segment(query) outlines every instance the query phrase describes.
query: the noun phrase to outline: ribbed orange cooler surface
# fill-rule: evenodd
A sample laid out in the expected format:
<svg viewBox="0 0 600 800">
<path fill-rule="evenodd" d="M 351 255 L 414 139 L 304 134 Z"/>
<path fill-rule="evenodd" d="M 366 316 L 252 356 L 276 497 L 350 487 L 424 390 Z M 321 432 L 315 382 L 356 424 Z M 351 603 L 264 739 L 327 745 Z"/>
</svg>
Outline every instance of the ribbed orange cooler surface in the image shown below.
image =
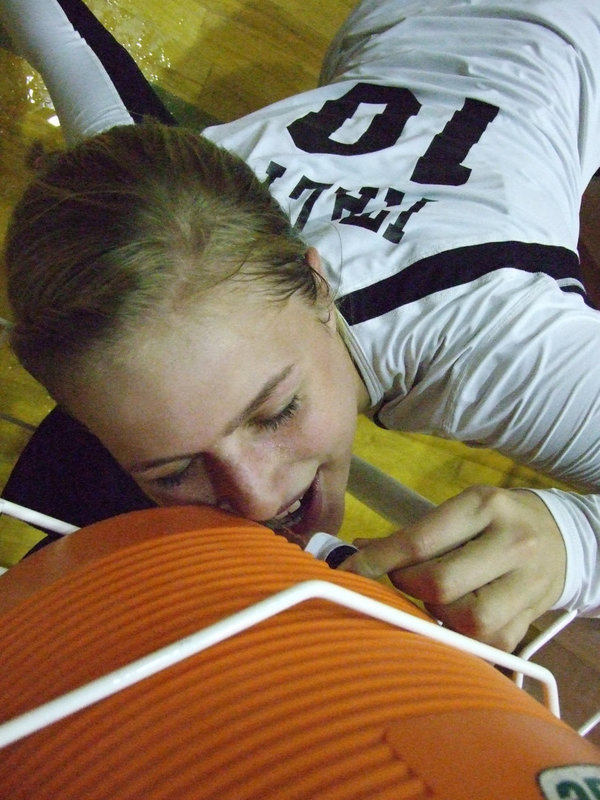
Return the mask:
<svg viewBox="0 0 600 800">
<path fill-rule="evenodd" d="M 15 800 L 97 800 L 217 798 L 221 800 L 364 799 L 527 800 L 600 797 L 600 753 L 486 662 L 324 600 L 308 600 L 167 670 L 0 750 L 0 797 Z M 311 578 L 325 579 L 414 614 L 424 615 L 401 596 L 376 582 L 332 570 L 263 527 L 214 510 L 190 507 L 136 512 L 79 531 L 32 556 L 0 579 L 0 627 L 1 633 L 0 718 L 3 722 L 297 583 Z"/>
</svg>

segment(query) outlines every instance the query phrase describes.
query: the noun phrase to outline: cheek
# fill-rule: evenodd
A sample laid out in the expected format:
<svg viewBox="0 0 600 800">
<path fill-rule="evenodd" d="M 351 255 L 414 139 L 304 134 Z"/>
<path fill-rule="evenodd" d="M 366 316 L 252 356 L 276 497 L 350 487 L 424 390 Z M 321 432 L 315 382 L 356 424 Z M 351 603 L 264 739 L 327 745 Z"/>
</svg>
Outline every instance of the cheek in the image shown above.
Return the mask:
<svg viewBox="0 0 600 800">
<path fill-rule="evenodd" d="M 300 440 L 302 440 L 302 448 L 308 453 L 319 453 L 324 456 L 335 457 L 346 456 L 351 449 L 354 438 L 357 417 L 356 411 L 350 406 L 328 402 L 326 397 L 321 403 L 313 406 L 303 419 L 299 430 L 294 437 L 294 441 L 297 446 L 296 450 L 300 449 Z"/>
<path fill-rule="evenodd" d="M 332 343 L 328 340 L 331 347 L 327 352 L 327 357 L 319 364 L 315 374 L 313 404 L 314 411 L 310 422 L 315 437 L 327 443 L 328 452 L 345 457 L 352 449 L 358 417 L 358 405 L 355 372 L 344 345 L 338 340 Z"/>
</svg>

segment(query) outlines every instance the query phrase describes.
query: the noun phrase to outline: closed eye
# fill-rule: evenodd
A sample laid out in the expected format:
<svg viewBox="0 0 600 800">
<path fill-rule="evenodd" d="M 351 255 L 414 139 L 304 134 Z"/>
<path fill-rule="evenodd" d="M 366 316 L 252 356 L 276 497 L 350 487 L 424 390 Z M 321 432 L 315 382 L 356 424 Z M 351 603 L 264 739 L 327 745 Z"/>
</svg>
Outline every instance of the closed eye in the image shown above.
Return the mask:
<svg viewBox="0 0 600 800">
<path fill-rule="evenodd" d="M 295 395 L 286 407 L 273 416 L 261 418 L 256 418 L 252 420 L 251 424 L 260 430 L 275 431 L 283 425 L 295 417 L 300 405 L 299 397 Z"/>
<path fill-rule="evenodd" d="M 273 416 L 261 418 L 254 418 L 249 424 L 262 431 L 268 431 L 273 432 L 277 430 L 295 417 L 300 406 L 300 399 L 296 394 L 292 399 L 283 409 Z M 155 478 L 153 482 L 162 488 L 169 489 L 174 489 L 180 486 L 186 479 L 194 463 L 195 459 L 191 457 L 184 466 L 175 472 Z"/>
<path fill-rule="evenodd" d="M 181 485 L 185 479 L 194 460 L 190 459 L 185 466 L 173 473 L 155 478 L 153 482 L 164 488 L 170 489 L 175 488 Z"/>
</svg>

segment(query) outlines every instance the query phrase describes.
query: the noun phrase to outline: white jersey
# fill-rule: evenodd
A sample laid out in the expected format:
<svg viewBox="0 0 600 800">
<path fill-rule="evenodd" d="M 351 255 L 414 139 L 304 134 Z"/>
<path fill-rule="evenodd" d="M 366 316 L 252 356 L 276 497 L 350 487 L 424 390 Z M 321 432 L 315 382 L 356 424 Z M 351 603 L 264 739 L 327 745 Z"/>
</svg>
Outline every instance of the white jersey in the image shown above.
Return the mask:
<svg viewBox="0 0 600 800">
<path fill-rule="evenodd" d="M 585 305 L 576 256 L 580 197 L 600 161 L 600 97 L 592 66 L 600 50 L 600 5 L 594 0 L 478 0 L 368 0 L 359 5 L 333 43 L 324 66 L 321 87 L 273 105 L 234 122 L 205 130 L 206 137 L 241 156 L 269 186 L 307 242 L 319 250 L 346 326 L 348 344 L 370 394 L 373 419 L 387 428 L 430 433 L 492 448 L 581 488 L 582 492 L 538 491 L 561 529 L 568 555 L 567 581 L 557 606 L 598 615 L 600 606 L 600 314 Z M 102 94 L 71 90 L 63 79 L 50 88 L 73 138 L 131 120 L 107 78 L 106 119 L 102 122 Z M 97 77 L 103 66 L 90 56 L 88 69 Z M 85 42 L 68 57 L 85 61 Z M 24 53 L 35 66 L 37 52 Z"/>
</svg>

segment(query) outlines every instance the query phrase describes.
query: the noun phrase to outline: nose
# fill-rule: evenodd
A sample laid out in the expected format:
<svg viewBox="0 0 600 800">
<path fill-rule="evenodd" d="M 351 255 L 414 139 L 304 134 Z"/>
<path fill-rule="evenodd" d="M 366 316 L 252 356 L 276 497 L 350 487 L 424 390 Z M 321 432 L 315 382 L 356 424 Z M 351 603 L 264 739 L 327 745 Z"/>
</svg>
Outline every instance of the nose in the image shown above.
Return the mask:
<svg viewBox="0 0 600 800">
<path fill-rule="evenodd" d="M 267 521 L 276 515 L 285 501 L 282 491 L 281 472 L 276 453 L 262 453 L 258 454 L 254 451 L 243 452 L 238 449 L 234 451 L 205 454 L 205 467 L 209 477 L 217 504 L 246 518 L 257 521 Z"/>
</svg>

